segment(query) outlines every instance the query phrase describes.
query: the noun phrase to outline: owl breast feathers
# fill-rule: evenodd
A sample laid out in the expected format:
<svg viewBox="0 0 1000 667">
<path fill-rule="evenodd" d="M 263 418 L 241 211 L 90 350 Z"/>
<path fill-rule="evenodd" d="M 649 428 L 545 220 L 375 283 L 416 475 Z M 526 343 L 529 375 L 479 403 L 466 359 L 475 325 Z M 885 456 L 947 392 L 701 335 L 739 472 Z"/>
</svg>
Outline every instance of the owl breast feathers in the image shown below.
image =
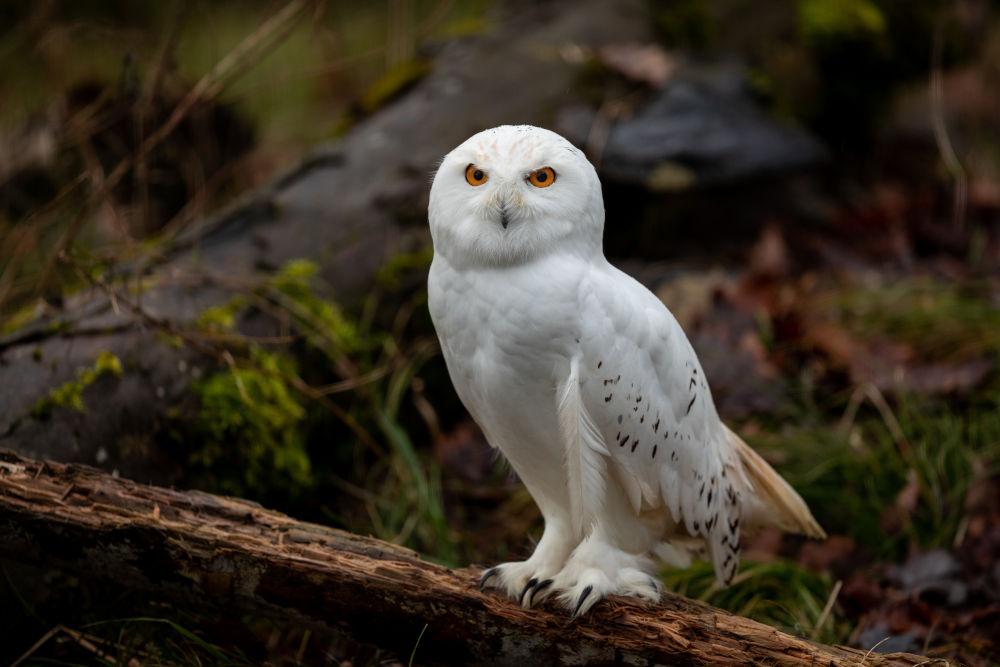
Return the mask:
<svg viewBox="0 0 1000 667">
<path fill-rule="evenodd" d="M 583 614 L 606 595 L 616 594 L 658 601 L 661 585 L 654 575 L 654 557 L 684 567 L 694 555 L 710 559 L 720 582 L 727 585 L 738 569 L 741 535 L 768 526 L 816 537 L 825 536 L 800 497 L 768 464 L 722 423 L 715 409 L 706 376 L 686 336 L 667 308 L 645 287 L 607 262 L 602 250 L 604 211 L 599 179 L 584 155 L 558 134 L 531 126 L 500 126 L 472 136 L 443 159 L 432 185 L 428 215 L 435 250 L 428 283 L 430 310 L 452 381 L 463 403 L 491 443 L 505 455 L 537 503 L 546 523 L 543 534 L 530 559 L 495 566 L 483 574 L 482 585 L 496 587 L 528 608 L 551 595 L 574 614 Z"/>
</svg>

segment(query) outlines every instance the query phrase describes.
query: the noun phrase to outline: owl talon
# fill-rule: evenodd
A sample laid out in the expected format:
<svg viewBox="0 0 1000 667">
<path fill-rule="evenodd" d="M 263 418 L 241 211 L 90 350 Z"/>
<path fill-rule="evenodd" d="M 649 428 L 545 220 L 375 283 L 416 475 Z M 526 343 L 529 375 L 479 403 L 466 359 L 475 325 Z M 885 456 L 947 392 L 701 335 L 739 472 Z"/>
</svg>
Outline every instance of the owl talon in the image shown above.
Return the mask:
<svg viewBox="0 0 1000 667">
<path fill-rule="evenodd" d="M 480 591 L 484 590 L 488 581 L 499 572 L 499 567 L 493 567 L 483 573 L 482 578 L 481 576 L 479 587 Z"/>
<path fill-rule="evenodd" d="M 534 605 L 534 601 L 535 595 L 546 589 L 554 583 L 554 579 L 550 578 L 538 583 L 534 588 L 531 593 L 528 600 L 528 607 L 532 607 Z"/>
<path fill-rule="evenodd" d="M 574 616 L 577 616 L 587 597 L 589 596 L 593 589 L 593 585 L 587 585 L 583 590 L 577 603 L 576 607 L 574 611 Z"/>
<path fill-rule="evenodd" d="M 519 599 L 519 604 L 524 607 L 524 598 L 526 593 L 531 589 L 535 587 L 538 582 L 537 578 L 532 577 L 532 578 L 528 580 L 521 592 Z"/>
</svg>

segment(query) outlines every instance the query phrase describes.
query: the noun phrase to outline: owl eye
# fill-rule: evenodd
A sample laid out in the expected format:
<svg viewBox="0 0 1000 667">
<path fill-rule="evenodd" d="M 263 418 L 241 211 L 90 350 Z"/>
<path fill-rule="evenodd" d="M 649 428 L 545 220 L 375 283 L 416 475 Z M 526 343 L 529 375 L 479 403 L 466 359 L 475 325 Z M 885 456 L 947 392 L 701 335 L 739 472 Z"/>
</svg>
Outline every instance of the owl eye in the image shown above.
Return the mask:
<svg viewBox="0 0 1000 667">
<path fill-rule="evenodd" d="M 555 181 L 556 175 L 553 169 L 549 167 L 545 167 L 532 172 L 528 177 L 528 181 L 533 185 L 540 188 L 548 187 Z"/>
<path fill-rule="evenodd" d="M 465 174 L 466 181 L 473 186 L 478 186 L 484 184 L 488 179 L 486 172 L 485 172 L 473 164 L 469 164 L 466 169 Z"/>
</svg>

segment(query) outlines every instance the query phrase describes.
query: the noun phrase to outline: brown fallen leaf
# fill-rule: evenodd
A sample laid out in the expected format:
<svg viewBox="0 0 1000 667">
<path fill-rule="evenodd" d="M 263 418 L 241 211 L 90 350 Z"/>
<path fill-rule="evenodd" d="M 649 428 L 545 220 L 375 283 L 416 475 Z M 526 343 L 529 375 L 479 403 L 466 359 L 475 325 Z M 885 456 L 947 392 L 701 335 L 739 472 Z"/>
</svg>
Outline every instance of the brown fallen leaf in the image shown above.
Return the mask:
<svg viewBox="0 0 1000 667">
<path fill-rule="evenodd" d="M 805 567 L 817 572 L 837 571 L 847 569 L 856 558 L 857 546 L 852 538 L 840 535 L 831 535 L 824 542 L 812 541 L 804 542 L 798 554 L 798 562 Z"/>
<path fill-rule="evenodd" d="M 915 470 L 911 468 L 907 473 L 907 482 L 897 495 L 893 503 L 882 512 L 881 523 L 887 535 L 895 535 L 902 531 L 909 523 L 913 513 L 917 506 L 919 499 L 920 489 L 919 480 Z"/>
<path fill-rule="evenodd" d="M 985 381 L 994 369 L 994 362 L 989 359 L 976 357 L 963 360 L 923 363 L 913 362 L 900 364 L 890 372 L 885 367 L 872 374 L 870 381 L 884 391 L 900 390 L 928 394 L 943 394 L 962 395 L 967 394 Z"/>
<path fill-rule="evenodd" d="M 883 393 L 909 392 L 936 395 L 965 395 L 986 381 L 994 369 L 994 361 L 984 357 L 972 357 L 958 360 L 926 361 L 916 359 L 914 346 L 881 338 L 865 339 L 858 337 L 843 327 L 828 322 L 804 319 L 798 323 L 801 328 L 800 345 L 824 355 L 832 368 L 846 370 L 855 385 L 870 383 Z"/>
<path fill-rule="evenodd" d="M 744 553 L 746 560 L 770 561 L 774 560 L 781 550 L 783 538 L 781 532 L 776 529 L 770 528 L 766 528 L 761 530 L 751 538 L 747 542 Z"/>
<path fill-rule="evenodd" d="M 487 478 L 493 469 L 494 453 L 478 426 L 471 422 L 462 422 L 451 431 L 444 434 L 434 446 L 434 457 L 446 470 L 467 481 L 479 482 Z"/>
<path fill-rule="evenodd" d="M 655 88 L 663 87 L 673 76 L 677 68 L 676 60 L 661 47 L 655 44 L 620 43 L 604 45 L 598 52 L 600 60 L 611 69 L 634 81 L 645 83 Z"/>
<path fill-rule="evenodd" d="M 790 263 L 788 255 L 788 248 L 780 228 L 775 222 L 769 222 L 764 226 L 758 239 L 750 251 L 748 277 L 759 279 L 763 278 L 774 279 L 782 278 L 788 274 Z"/>
</svg>

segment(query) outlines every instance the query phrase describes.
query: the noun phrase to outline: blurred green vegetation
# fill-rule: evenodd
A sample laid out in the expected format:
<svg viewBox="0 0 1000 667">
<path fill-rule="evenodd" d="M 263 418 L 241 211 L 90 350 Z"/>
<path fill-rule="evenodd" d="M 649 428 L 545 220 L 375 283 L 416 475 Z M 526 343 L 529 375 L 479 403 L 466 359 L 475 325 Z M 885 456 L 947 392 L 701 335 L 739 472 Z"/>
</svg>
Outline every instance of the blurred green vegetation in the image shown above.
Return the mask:
<svg viewBox="0 0 1000 667">
<path fill-rule="evenodd" d="M 316 287 L 318 265 L 308 260 L 294 260 L 284 265 L 266 285 L 252 294 L 242 294 L 204 312 L 199 320 L 206 333 L 228 331 L 254 308 L 288 320 L 296 343 L 284 352 L 272 352 L 253 340 L 236 338 L 227 348 L 230 364 L 193 385 L 200 404 L 194 421 L 179 415 L 173 429 L 174 439 L 188 454 L 190 484 L 247 497 L 303 515 L 302 504 L 310 497 L 333 498 L 346 493 L 365 509 L 364 524 L 323 503 L 319 511 L 340 525 L 415 548 L 432 559 L 455 566 L 462 562 L 459 535 L 446 518 L 438 464 L 418 452 L 412 440 L 414 429 L 425 428 L 403 413 L 403 403 L 424 363 L 437 351 L 429 332 L 414 332 L 413 341 L 402 340 L 409 313 L 423 301 L 422 295 L 402 309 L 395 332 L 383 330 L 375 322 L 378 294 L 371 294 L 358 319 L 347 316 L 337 303 L 319 296 Z M 404 270 L 425 270 L 430 257 L 423 253 L 386 264 L 386 282 Z M 327 379 L 334 370 L 347 379 L 320 386 L 307 384 L 303 378 Z M 303 374 L 295 360 L 320 371 Z M 335 402 L 331 397 L 337 393 L 347 400 Z"/>
<path fill-rule="evenodd" d="M 798 400 L 794 414 L 774 418 L 760 414 L 753 419 L 759 425 L 745 438 L 797 489 L 827 533 L 850 537 L 859 548 L 858 562 L 901 562 L 912 553 L 939 548 L 950 549 L 961 537 L 968 517 L 967 498 L 974 485 L 1000 474 L 1000 381 L 993 372 L 990 381 L 963 397 L 922 395 L 904 390 L 888 398 L 872 387 L 836 388 L 796 378 L 786 378 Z M 976 354 L 1000 362 L 999 310 L 989 299 L 989 292 L 979 284 L 955 285 L 918 276 L 881 284 L 848 284 L 826 290 L 806 303 L 810 314 L 834 323 L 859 339 L 885 339 L 913 345 L 918 359 L 949 361 Z M 834 585 L 829 574 L 816 574 L 798 563 L 780 560 L 744 563 L 732 587 L 721 590 L 709 563 L 697 563 L 687 570 L 666 570 L 663 576 L 668 588 L 797 634 L 813 635 L 823 642 L 847 643 L 857 621 L 845 618 L 835 605 L 827 622 L 816 632 L 817 621 Z"/>
<path fill-rule="evenodd" d="M 897 281 L 880 280 L 876 285 L 844 290 L 812 305 L 814 309 L 827 311 L 830 319 L 863 336 L 881 335 L 891 340 L 913 345 L 919 359 L 951 359 L 976 354 L 984 354 L 1000 363 L 1000 308 L 990 300 L 990 286 L 987 281 L 976 280 L 955 284 L 918 277 Z"/>
<path fill-rule="evenodd" d="M 36 4 L 6 3 L 0 11 L 0 131 L 19 125 L 80 82 L 96 80 L 110 86 L 139 85 L 161 65 L 185 81 L 196 82 L 282 7 L 266 0 L 207 2 L 109 2 L 91 1 Z M 455 3 L 426 0 L 394 4 L 333 1 L 308 4 L 307 20 L 302 21 L 263 58 L 231 81 L 225 97 L 261 131 L 262 142 L 288 154 L 288 159 L 328 137 L 340 114 L 388 70 L 414 58 L 420 41 L 483 28 L 482 17 L 489 0 Z M 401 12 L 397 31 L 387 25 L 388 12 Z"/>
<path fill-rule="evenodd" d="M 972 483 L 1000 471 L 1000 394 L 996 394 L 992 405 L 973 408 L 952 406 L 949 402 L 908 397 L 893 412 L 901 433 L 885 423 L 885 415 L 875 408 L 865 409 L 846 431 L 823 414 L 795 420 L 785 428 L 761 433 L 747 439 L 765 455 L 780 461 L 779 470 L 799 492 L 829 533 L 849 536 L 880 559 L 901 560 L 915 547 L 923 550 L 952 545 L 965 513 L 964 501 Z M 894 534 L 887 529 L 888 514 L 908 484 L 916 484 L 916 503 L 913 509 L 902 510 L 901 523 Z"/>
<path fill-rule="evenodd" d="M 979 43 L 965 38 L 948 14 L 954 5 L 946 0 L 928 0 L 914 3 L 903 0 L 799 0 L 767 3 L 748 0 L 681 0 L 654 3 L 657 33 L 667 47 L 712 54 L 736 52 L 747 60 L 755 86 L 778 114 L 799 120 L 819 134 L 834 151 L 863 152 L 880 122 L 898 85 L 925 78 L 932 64 L 932 43 L 940 34 L 943 66 L 974 55 Z"/>
<path fill-rule="evenodd" d="M 485 27 L 486 0 L 458 3 L 436 0 L 377 3 L 299 0 L 278 4 L 264 0 L 208 2 L 178 0 L 160 3 L 100 2 L 9 3 L 0 8 L 0 148 L 8 158 L 0 161 L 0 326 L 19 312 L 31 312 L 42 301 L 55 302 L 83 286 L 78 276 L 51 258 L 61 249 L 72 247 L 75 254 L 90 253 L 111 263 L 158 251 L 158 244 L 141 244 L 152 236 L 162 243 L 239 192 L 257 186 L 317 144 L 337 137 L 428 73 L 427 60 L 417 51 L 435 40 Z M 145 144 L 187 102 L 186 96 L 195 89 L 201 92 L 168 139 L 150 147 Z M 144 167 L 127 170 L 128 177 L 110 178 L 133 160 Z M 110 197 L 99 192 L 107 184 Z"/>
<path fill-rule="evenodd" d="M 719 585 L 712 565 L 704 561 L 695 562 L 692 567 L 682 570 L 666 569 L 660 574 L 668 589 L 676 593 L 706 602 L 712 605 L 787 631 L 798 636 L 806 636 L 824 643 L 845 643 L 852 628 L 833 607 L 823 618 L 823 611 L 834 587 L 828 575 L 820 575 L 796 564 L 778 560 L 767 562 L 744 561 L 731 585 L 725 588 Z"/>
</svg>

